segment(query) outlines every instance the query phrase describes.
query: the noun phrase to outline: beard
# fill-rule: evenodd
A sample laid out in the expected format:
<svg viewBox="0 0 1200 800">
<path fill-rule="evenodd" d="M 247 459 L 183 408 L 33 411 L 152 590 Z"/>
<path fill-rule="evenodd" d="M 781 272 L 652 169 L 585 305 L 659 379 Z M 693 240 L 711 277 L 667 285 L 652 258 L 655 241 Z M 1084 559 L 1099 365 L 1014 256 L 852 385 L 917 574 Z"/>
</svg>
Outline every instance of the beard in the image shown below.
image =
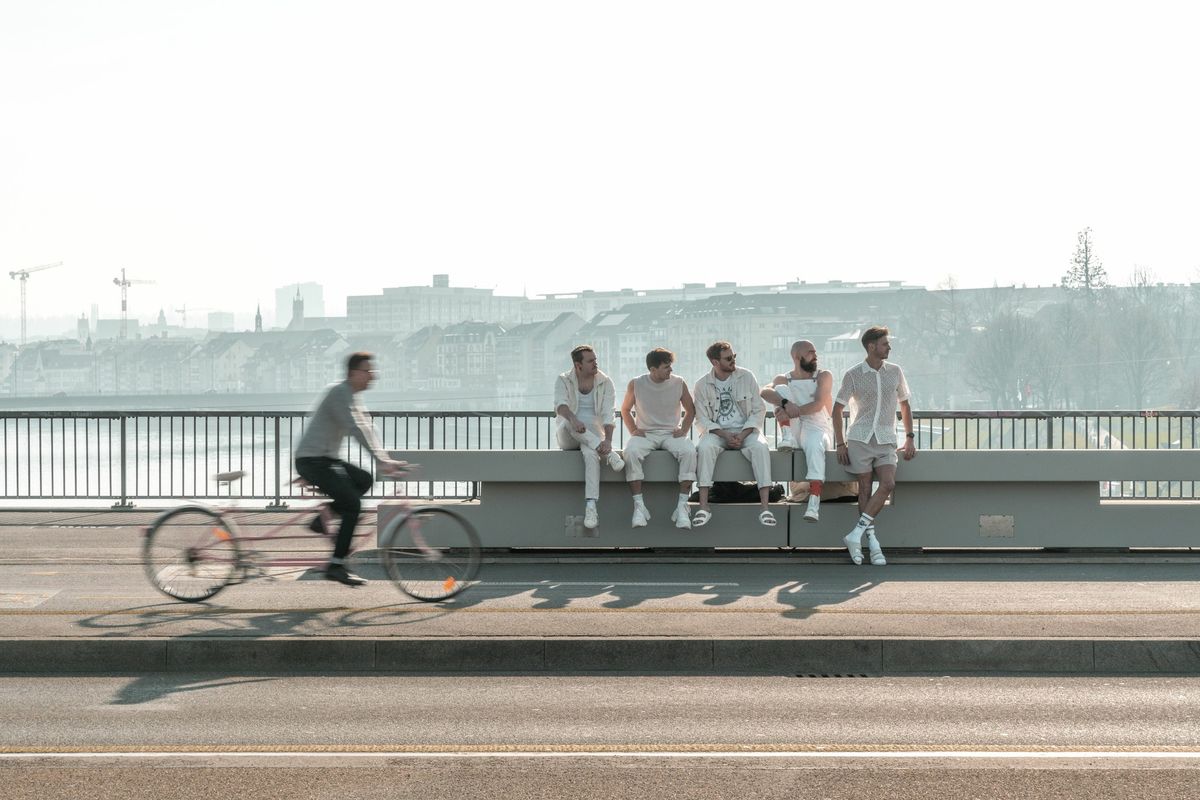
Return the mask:
<svg viewBox="0 0 1200 800">
<path fill-rule="evenodd" d="M 815 358 L 809 361 L 802 359 L 798 362 L 802 371 L 810 373 L 814 373 L 817 368 L 817 359 Z"/>
</svg>

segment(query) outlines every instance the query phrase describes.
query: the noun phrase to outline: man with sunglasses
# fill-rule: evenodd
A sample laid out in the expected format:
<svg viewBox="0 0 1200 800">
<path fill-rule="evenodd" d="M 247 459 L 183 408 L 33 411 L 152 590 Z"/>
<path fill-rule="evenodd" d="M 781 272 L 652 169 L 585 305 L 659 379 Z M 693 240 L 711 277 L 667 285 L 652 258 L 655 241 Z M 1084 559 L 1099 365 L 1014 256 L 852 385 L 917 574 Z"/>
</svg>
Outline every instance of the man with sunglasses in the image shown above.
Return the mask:
<svg viewBox="0 0 1200 800">
<path fill-rule="evenodd" d="M 738 450 L 751 464 L 762 506 L 758 520 L 764 526 L 775 526 L 777 522 L 768 505 L 771 482 L 769 445 L 762 433 L 766 408 L 753 372 L 736 366 L 736 356 L 729 341 L 716 341 L 706 349 L 706 355 L 712 365 L 712 370 L 696 382 L 693 393 L 696 410 L 696 424 L 703 432 L 697 447 L 698 461 L 699 509 L 692 519 L 693 528 L 705 525 L 713 516 L 707 504 L 717 458 L 723 450 Z"/>
<path fill-rule="evenodd" d="M 296 472 L 331 498 L 333 511 L 342 517 L 334 549 L 325 573 L 326 578 L 351 586 L 363 585 L 365 581 L 347 570 L 345 565 L 361 510 L 361 497 L 369 491 L 375 481 L 371 473 L 338 458 L 345 436 L 351 435 L 371 454 L 383 473 L 393 475 L 401 472 L 406 463 L 390 458 L 376 435 L 367 411 L 359 396 L 376 378 L 372 354 L 357 351 L 348 358 L 346 380 L 331 385 L 313 411 L 295 452 Z M 320 533 L 326 530 L 319 514 L 309 526 L 313 531 Z"/>
</svg>

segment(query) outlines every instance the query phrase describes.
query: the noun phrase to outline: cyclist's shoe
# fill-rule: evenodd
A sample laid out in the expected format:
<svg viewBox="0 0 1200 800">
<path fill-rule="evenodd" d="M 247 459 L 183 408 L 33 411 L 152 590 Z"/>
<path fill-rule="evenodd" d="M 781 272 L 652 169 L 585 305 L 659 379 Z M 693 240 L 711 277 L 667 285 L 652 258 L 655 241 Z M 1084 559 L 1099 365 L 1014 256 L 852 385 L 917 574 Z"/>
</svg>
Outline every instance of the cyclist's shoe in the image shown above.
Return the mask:
<svg viewBox="0 0 1200 800">
<path fill-rule="evenodd" d="M 323 515 L 319 514 L 309 522 L 308 528 L 314 533 L 323 534 L 327 533 L 324 522 Z"/>
<path fill-rule="evenodd" d="M 350 572 L 343 564 L 329 564 L 325 571 L 325 576 L 327 580 L 336 581 L 349 586 L 358 586 L 365 585 L 367 581 Z"/>
</svg>

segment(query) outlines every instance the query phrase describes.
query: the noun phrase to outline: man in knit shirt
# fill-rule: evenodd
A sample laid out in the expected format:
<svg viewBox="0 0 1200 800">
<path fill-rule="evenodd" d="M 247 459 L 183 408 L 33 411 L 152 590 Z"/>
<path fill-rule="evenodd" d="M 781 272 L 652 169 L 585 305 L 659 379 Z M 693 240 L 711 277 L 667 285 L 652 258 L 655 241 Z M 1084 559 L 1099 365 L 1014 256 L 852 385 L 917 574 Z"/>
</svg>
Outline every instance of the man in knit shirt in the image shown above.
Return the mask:
<svg viewBox="0 0 1200 800">
<path fill-rule="evenodd" d="M 916 456 L 909 389 L 900 366 L 886 362 L 890 352 L 889 329 L 877 326 L 868 329 L 861 338 L 866 354 L 865 360 L 845 373 L 832 413 L 837 460 L 858 476 L 858 498 L 860 517 L 855 527 L 843 539 L 854 565 L 863 563 L 862 540 L 866 535 L 871 563 L 878 566 L 887 564 L 875 531 L 875 520 L 894 488 L 898 453 L 907 461 Z M 856 409 L 848 431 L 843 437 L 843 410 L 853 400 Z M 898 405 L 905 432 L 905 444 L 897 451 L 896 423 Z M 879 488 L 872 494 L 871 487 L 876 480 Z"/>
<path fill-rule="evenodd" d="M 657 348 L 646 355 L 647 373 L 629 382 L 621 410 L 623 421 L 630 436 L 625 445 L 626 479 L 629 483 L 634 505 L 632 527 L 644 527 L 651 517 L 642 496 L 643 460 L 652 450 L 665 449 L 679 461 L 679 498 L 670 518 L 677 528 L 691 528 L 691 523 L 687 504 L 692 484 L 696 477 L 696 449 L 687 437 L 696 414 L 685 380 L 672 374 L 674 354 L 663 348 Z"/>
<path fill-rule="evenodd" d="M 326 578 L 354 587 L 366 582 L 346 569 L 344 561 L 349 552 L 361 509 L 361 498 L 374 485 L 371 473 L 338 458 L 345 436 L 351 435 L 370 452 L 382 471 L 387 474 L 398 474 L 406 464 L 390 457 L 379 442 L 359 395 L 369 387 L 376 375 L 371 353 L 359 352 L 348 357 L 347 380 L 330 386 L 310 417 L 295 453 L 296 472 L 331 498 L 333 511 L 341 515 L 341 522 L 333 553 L 325 573 Z M 319 515 L 310 526 L 316 533 L 325 531 Z"/>
</svg>

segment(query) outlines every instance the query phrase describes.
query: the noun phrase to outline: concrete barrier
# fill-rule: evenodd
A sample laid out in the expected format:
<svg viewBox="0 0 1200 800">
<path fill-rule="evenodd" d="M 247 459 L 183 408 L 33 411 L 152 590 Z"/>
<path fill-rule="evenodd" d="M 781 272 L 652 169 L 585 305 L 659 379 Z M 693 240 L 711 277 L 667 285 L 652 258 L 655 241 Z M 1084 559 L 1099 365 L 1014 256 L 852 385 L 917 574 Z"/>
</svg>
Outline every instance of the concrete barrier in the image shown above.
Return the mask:
<svg viewBox="0 0 1200 800">
<path fill-rule="evenodd" d="M 897 491 L 879 519 L 878 534 L 885 547 L 922 548 L 1007 548 L 1200 547 L 1200 500 L 1102 499 L 1100 483 L 1123 481 L 1190 481 L 1200 478 L 1200 450 L 1058 450 L 922 451 L 914 461 L 899 463 Z M 772 509 L 780 525 L 771 529 L 757 523 L 757 504 L 713 505 L 714 519 L 702 529 L 678 530 L 668 520 L 677 495 L 675 460 L 665 452 L 652 452 L 646 462 L 645 494 L 652 516 L 649 527 L 630 529 L 631 504 L 623 475 L 603 466 L 599 529 L 583 529 L 583 467 L 578 453 L 535 451 L 397 451 L 392 455 L 421 465 L 420 480 L 479 482 L 479 499 L 451 505 L 477 527 L 486 548 L 715 547 L 838 547 L 857 516 L 856 504 L 823 503 L 819 524 L 804 522 L 802 505 L 775 504 Z M 772 477 L 779 482 L 805 479 L 804 454 L 772 453 Z M 749 464 L 736 452 L 718 457 L 716 480 L 752 480 Z M 827 482 L 853 480 L 830 453 L 827 463 Z M 378 507 L 380 529 L 396 514 L 396 505 L 385 501 Z"/>
</svg>

